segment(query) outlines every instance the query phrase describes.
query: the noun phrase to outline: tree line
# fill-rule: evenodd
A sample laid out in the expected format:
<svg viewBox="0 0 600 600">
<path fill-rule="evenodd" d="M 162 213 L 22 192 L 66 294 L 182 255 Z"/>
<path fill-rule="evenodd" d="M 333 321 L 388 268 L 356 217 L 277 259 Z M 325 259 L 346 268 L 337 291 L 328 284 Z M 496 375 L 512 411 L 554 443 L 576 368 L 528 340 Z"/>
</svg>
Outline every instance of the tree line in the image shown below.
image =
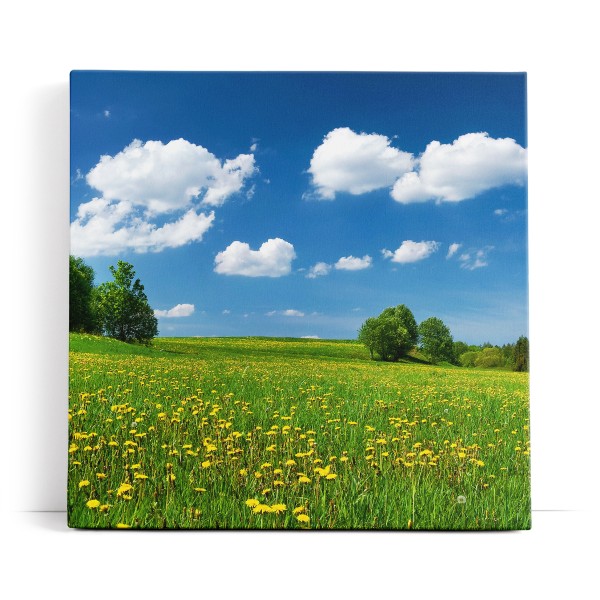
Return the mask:
<svg viewBox="0 0 600 600">
<path fill-rule="evenodd" d="M 71 255 L 69 265 L 69 331 L 103 335 L 127 342 L 135 342 L 147 344 L 158 334 L 158 323 L 139 279 L 135 278 L 134 266 L 124 261 L 118 261 L 117 266 L 109 267 L 114 280 L 94 286 L 94 270 L 80 258 Z"/>
<path fill-rule="evenodd" d="M 480 346 L 470 345 L 460 341 L 454 341 L 449 328 L 438 317 L 431 317 L 418 324 L 411 310 L 405 304 L 387 308 L 378 316 L 369 318 L 363 324 L 358 333 L 358 339 L 369 351 L 371 358 L 386 361 L 396 361 L 409 355 L 410 351 L 418 350 L 432 363 L 446 362 L 454 365 L 466 367 L 507 368 L 516 371 L 529 371 L 529 343 L 527 337 L 521 336 L 515 344 L 506 344 L 501 347 L 487 343 Z"/>
</svg>

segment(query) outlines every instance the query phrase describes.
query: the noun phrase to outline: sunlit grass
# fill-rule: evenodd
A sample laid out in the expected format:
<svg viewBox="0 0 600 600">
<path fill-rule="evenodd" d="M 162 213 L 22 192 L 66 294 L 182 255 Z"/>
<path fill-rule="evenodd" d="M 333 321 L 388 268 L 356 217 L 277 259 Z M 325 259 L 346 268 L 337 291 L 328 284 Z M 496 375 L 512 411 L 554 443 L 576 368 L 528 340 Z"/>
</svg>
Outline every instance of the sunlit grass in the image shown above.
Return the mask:
<svg viewBox="0 0 600 600">
<path fill-rule="evenodd" d="M 530 527 L 528 374 L 436 367 L 414 363 L 388 364 L 371 362 L 364 347 L 352 342 L 250 338 L 211 338 L 157 339 L 151 349 L 128 346 L 111 340 L 75 335 L 71 336 L 69 434 L 69 524 L 76 527 L 190 528 L 407 529 L 521 529 Z"/>
</svg>

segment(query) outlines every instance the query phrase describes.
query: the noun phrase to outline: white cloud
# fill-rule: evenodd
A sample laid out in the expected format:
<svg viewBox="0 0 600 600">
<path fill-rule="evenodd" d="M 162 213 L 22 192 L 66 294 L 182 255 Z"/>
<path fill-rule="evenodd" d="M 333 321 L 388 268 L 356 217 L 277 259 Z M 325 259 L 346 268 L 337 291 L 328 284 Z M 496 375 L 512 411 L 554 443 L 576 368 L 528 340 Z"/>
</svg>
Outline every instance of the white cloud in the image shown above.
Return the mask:
<svg viewBox="0 0 600 600">
<path fill-rule="evenodd" d="M 194 312 L 195 308 L 193 304 L 178 304 L 172 308 L 168 310 L 154 310 L 154 314 L 156 317 L 169 318 L 173 318 L 186 317 L 192 315 Z"/>
<path fill-rule="evenodd" d="M 231 314 L 231 311 L 228 309 L 224 309 L 222 312 L 223 315 L 227 315 Z"/>
<path fill-rule="evenodd" d="M 335 263 L 334 267 L 338 270 L 347 270 L 352 271 L 365 269 L 370 267 L 372 263 L 372 258 L 368 255 L 366 255 L 361 258 L 355 257 L 354 256 L 342 257 Z"/>
<path fill-rule="evenodd" d="M 376 134 L 356 133 L 346 126 L 330 131 L 319 146 L 314 151 L 308 171 L 312 176 L 312 182 L 320 199 L 334 200 L 336 192 L 346 192 L 357 195 L 390 186 L 401 176 L 413 168 L 412 154 L 393 148 L 387 136 Z"/>
<path fill-rule="evenodd" d="M 494 215 L 499 216 L 503 216 L 507 214 L 508 212 L 508 210 L 503 208 L 502 209 L 498 209 L 494 210 Z"/>
<path fill-rule="evenodd" d="M 381 251 L 385 258 L 389 258 L 392 262 L 399 263 L 413 263 L 427 258 L 439 248 L 440 244 L 435 241 L 427 241 L 415 242 L 411 240 L 406 240 L 393 252 L 385 249 Z"/>
<path fill-rule="evenodd" d="M 251 277 L 277 277 L 288 275 L 291 271 L 291 262 L 296 256 L 293 245 L 283 239 L 275 238 L 263 243 L 258 250 L 251 250 L 249 244 L 235 240 L 223 251 L 218 253 L 215 259 L 215 272 L 227 275 L 241 275 Z"/>
<path fill-rule="evenodd" d="M 104 109 L 103 114 L 105 118 L 109 118 L 111 114 L 109 110 L 105 110 Z"/>
<path fill-rule="evenodd" d="M 71 224 L 71 237 L 72 251 L 79 256 L 112 255 L 131 250 L 136 252 L 157 251 L 199 241 L 214 222 L 214 213 L 198 212 L 198 205 L 220 206 L 229 197 L 243 188 L 246 179 L 256 172 L 253 155 L 241 154 L 234 159 L 220 160 L 204 148 L 180 138 L 164 144 L 159 141 L 135 141 L 114 156 L 105 155 L 86 175 L 87 184 L 100 191 L 102 195 L 80 205 L 76 218 Z M 163 215 L 160 223 L 155 222 L 157 215 Z"/>
<path fill-rule="evenodd" d="M 250 146 L 250 150 L 251 152 L 255 152 L 257 150 L 258 146 L 259 145 L 255 142 Z"/>
<path fill-rule="evenodd" d="M 71 252 L 78 256 L 85 257 L 101 255 L 116 255 L 130 250 L 138 253 L 162 251 L 167 248 L 175 248 L 191 242 L 200 241 L 207 230 L 211 227 L 214 220 L 214 211 L 208 214 L 196 212 L 192 207 L 178 219 L 158 226 L 139 215 L 129 202 L 112 202 L 104 198 L 96 198 L 79 206 L 76 219 L 71 223 Z"/>
<path fill-rule="evenodd" d="M 323 262 L 318 262 L 310 268 L 306 276 L 308 278 L 314 279 L 315 278 L 328 275 L 332 268 L 330 264 Z"/>
<path fill-rule="evenodd" d="M 306 336 L 301 336 L 301 339 L 321 339 L 320 336 L 316 335 L 304 335 Z"/>
<path fill-rule="evenodd" d="M 231 195 L 241 190 L 246 179 L 255 172 L 254 158 L 253 154 L 241 154 L 235 158 L 222 161 L 206 149 L 180 138 L 164 144 L 160 141 L 134 141 L 114 156 L 104 155 L 99 162 L 86 176 L 87 183 L 101 192 L 104 199 L 128 202 L 135 206 L 139 206 L 152 213 L 163 213 L 185 208 L 205 191 L 202 201 L 205 205 L 220 206 Z"/>
<path fill-rule="evenodd" d="M 459 256 L 459 259 L 461 268 L 468 270 L 474 270 L 488 266 L 487 257 L 488 253 L 493 250 L 493 246 L 487 246 L 480 249 L 472 250 Z"/>
<path fill-rule="evenodd" d="M 289 317 L 304 317 L 305 313 L 301 311 L 294 309 L 280 310 L 282 311 L 273 310 L 266 313 L 265 312 L 266 316 L 274 316 L 279 315 Z"/>
<path fill-rule="evenodd" d="M 450 244 L 446 258 L 446 259 L 450 259 L 462 246 L 462 244 L 458 243 L 454 243 Z"/>
<path fill-rule="evenodd" d="M 394 184 L 391 194 L 393 199 L 401 203 L 408 203 L 432 200 L 457 202 L 474 197 L 492 188 L 510 184 L 524 185 L 527 175 L 527 151 L 510 138 L 491 138 L 484 132 L 464 134 L 450 144 L 442 144 L 438 141 L 431 141 L 417 162 L 418 172 L 407 173 Z"/>
</svg>

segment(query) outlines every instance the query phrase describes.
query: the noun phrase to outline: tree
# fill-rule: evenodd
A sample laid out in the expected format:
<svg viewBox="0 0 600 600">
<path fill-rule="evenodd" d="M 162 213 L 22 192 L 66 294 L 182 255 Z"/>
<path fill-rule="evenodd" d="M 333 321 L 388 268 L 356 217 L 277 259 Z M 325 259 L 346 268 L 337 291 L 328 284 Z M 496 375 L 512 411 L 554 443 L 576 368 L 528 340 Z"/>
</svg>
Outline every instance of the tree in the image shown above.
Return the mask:
<svg viewBox="0 0 600 600">
<path fill-rule="evenodd" d="M 444 361 L 452 362 L 455 358 L 454 351 L 454 342 L 449 328 L 444 324 L 442 320 L 436 317 L 430 317 L 424 321 L 418 326 L 418 330 L 420 341 L 420 348 L 430 360 L 433 363 Z"/>
<path fill-rule="evenodd" d="M 70 255 L 69 258 L 69 331 L 93 333 L 98 332 L 98 326 L 96 316 L 93 309 L 94 277 L 94 270 L 89 266 L 80 258 Z"/>
<path fill-rule="evenodd" d="M 453 364 L 460 364 L 460 356 L 464 353 L 468 352 L 471 348 L 464 342 L 460 341 L 456 341 L 453 345 L 453 353 L 454 355 L 453 360 Z"/>
<path fill-rule="evenodd" d="M 522 371 L 524 372 L 529 371 L 529 345 L 528 338 L 522 335 L 517 341 L 515 345 L 514 352 L 514 367 L 513 367 L 515 371 Z"/>
<path fill-rule="evenodd" d="M 113 265 L 109 268 L 115 280 L 100 285 L 96 289 L 95 300 L 102 330 L 105 335 L 127 342 L 136 342 L 147 343 L 158 334 L 157 320 L 149 304 L 142 284 L 138 278 L 134 280 L 135 274 L 132 264 L 122 261 L 118 261 L 116 269 Z"/>
<path fill-rule="evenodd" d="M 377 341 L 376 336 L 377 318 L 368 318 L 361 327 L 358 334 L 358 341 L 366 346 L 370 353 L 371 359 L 374 359 L 374 353 Z"/>
<path fill-rule="evenodd" d="M 372 359 L 376 352 L 382 361 L 396 361 L 403 356 L 416 345 L 418 338 L 418 328 L 412 312 L 404 304 L 393 307 L 387 308 L 377 317 L 370 318 L 364 323 L 359 332 L 359 340 L 369 349 Z"/>
<path fill-rule="evenodd" d="M 504 366 L 504 361 L 501 349 L 497 347 L 484 347 L 481 352 L 478 353 L 475 359 L 475 366 L 488 368 Z"/>
<path fill-rule="evenodd" d="M 459 362 L 461 366 L 466 367 L 476 367 L 476 360 L 480 352 L 470 350 L 463 353 L 459 356 Z"/>
</svg>

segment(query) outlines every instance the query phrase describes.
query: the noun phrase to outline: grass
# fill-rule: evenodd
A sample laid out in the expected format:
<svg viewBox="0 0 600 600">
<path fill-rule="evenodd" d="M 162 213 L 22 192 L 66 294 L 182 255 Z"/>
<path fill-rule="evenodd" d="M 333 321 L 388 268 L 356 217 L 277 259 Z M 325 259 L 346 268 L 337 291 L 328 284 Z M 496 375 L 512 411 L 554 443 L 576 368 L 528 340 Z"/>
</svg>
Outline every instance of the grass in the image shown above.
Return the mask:
<svg viewBox="0 0 600 600">
<path fill-rule="evenodd" d="M 79 527 L 189 528 L 408 529 L 526 529 L 530 527 L 528 374 L 425 365 L 416 356 L 400 364 L 370 362 L 367 351 L 356 342 L 265 338 L 157 338 L 149 348 L 86 335 L 70 335 L 69 477 L 68 500 L 70 526 Z"/>
</svg>

